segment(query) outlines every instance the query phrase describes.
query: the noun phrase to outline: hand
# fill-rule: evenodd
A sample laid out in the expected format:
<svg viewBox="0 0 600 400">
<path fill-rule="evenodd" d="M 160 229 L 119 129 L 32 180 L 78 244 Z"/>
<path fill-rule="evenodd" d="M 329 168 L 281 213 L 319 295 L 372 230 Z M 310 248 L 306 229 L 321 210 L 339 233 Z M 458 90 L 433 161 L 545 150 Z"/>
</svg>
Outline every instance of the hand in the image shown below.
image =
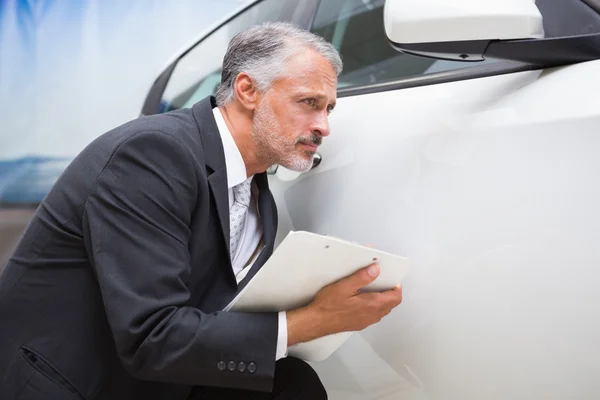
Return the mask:
<svg viewBox="0 0 600 400">
<path fill-rule="evenodd" d="M 382 292 L 360 292 L 363 288 L 373 281 L 379 274 L 379 265 L 372 264 L 351 275 L 322 289 L 309 306 L 287 312 L 288 332 L 288 346 L 339 332 L 352 331 L 359 331 L 379 321 L 402 302 L 402 289 L 400 285 L 390 290 Z"/>
</svg>

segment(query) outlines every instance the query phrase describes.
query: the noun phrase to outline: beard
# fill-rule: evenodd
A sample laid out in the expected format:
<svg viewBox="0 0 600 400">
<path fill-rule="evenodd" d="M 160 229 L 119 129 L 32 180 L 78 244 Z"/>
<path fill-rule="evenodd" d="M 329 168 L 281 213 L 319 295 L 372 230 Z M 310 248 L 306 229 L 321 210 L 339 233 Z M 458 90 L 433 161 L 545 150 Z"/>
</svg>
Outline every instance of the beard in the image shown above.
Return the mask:
<svg viewBox="0 0 600 400">
<path fill-rule="evenodd" d="M 299 137 L 291 144 L 288 138 L 283 134 L 282 129 L 275 116 L 271 106 L 267 100 L 263 100 L 258 107 L 255 114 L 252 125 L 252 134 L 261 157 L 268 165 L 274 165 L 276 164 L 294 171 L 301 172 L 307 172 L 312 168 L 314 152 L 310 151 L 303 151 L 304 154 L 296 149 L 297 145 L 303 143 L 320 145 L 322 141 L 321 137 L 315 134 Z"/>
</svg>

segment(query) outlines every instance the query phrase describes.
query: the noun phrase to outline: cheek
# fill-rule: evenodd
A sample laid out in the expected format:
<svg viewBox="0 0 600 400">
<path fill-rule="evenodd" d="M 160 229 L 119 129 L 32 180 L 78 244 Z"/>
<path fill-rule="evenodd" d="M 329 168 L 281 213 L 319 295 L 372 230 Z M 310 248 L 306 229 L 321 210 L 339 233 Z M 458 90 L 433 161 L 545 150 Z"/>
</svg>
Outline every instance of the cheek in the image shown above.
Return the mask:
<svg viewBox="0 0 600 400">
<path fill-rule="evenodd" d="M 304 136 L 311 131 L 311 126 L 313 122 L 314 116 L 314 112 L 313 112 L 305 107 L 300 107 L 293 112 L 289 117 L 289 127 L 293 134 L 297 136 L 301 135 Z"/>
<path fill-rule="evenodd" d="M 308 122 L 308 117 L 303 109 L 296 107 L 290 107 L 277 114 L 277 123 L 281 131 L 280 133 L 285 136 L 294 140 L 299 136 L 304 135 L 307 130 Z"/>
</svg>

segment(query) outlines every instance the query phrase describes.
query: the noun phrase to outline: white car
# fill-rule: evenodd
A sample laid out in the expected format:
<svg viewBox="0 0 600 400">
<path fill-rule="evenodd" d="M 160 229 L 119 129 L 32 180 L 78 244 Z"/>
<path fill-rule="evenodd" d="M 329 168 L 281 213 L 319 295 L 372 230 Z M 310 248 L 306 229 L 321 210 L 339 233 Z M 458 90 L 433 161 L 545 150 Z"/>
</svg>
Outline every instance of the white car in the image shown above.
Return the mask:
<svg viewBox="0 0 600 400">
<path fill-rule="evenodd" d="M 291 230 L 304 230 L 369 244 L 410 259 L 412 268 L 404 284 L 404 302 L 380 323 L 354 335 L 326 361 L 314 363 L 332 399 L 462 399 L 600 399 L 600 60 L 600 0 L 371 0 L 257 0 L 214 27 L 174 58 L 149 91 L 142 113 L 151 114 L 188 106 L 214 92 L 220 78 L 219 68 L 229 40 L 241 30 L 266 20 L 289 20 L 325 37 L 341 52 L 346 66 L 339 79 L 338 104 L 330 119 L 332 135 L 325 140 L 312 170 L 300 175 L 274 166 L 269 179 L 280 212 L 278 241 Z"/>
</svg>

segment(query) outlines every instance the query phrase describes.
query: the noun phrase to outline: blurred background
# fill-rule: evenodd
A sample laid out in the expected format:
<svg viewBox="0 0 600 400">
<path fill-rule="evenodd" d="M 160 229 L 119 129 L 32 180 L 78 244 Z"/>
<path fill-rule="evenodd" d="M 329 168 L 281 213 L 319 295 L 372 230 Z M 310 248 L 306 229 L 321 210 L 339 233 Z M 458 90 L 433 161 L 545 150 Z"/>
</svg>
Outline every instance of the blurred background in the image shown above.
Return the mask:
<svg viewBox="0 0 600 400">
<path fill-rule="evenodd" d="M 0 206 L 19 206 L 40 201 L 60 171 L 83 147 L 100 134 L 139 115 L 145 96 L 153 81 L 169 60 L 210 27 L 248 1 L 244 0 L 23 0 L 0 0 L 0 161 Z"/>
<path fill-rule="evenodd" d="M 247 0 L 0 0 L 0 269 L 37 204 L 46 194 L 66 165 L 93 139 L 104 132 L 139 115 L 146 95 L 154 80 L 173 57 L 231 13 L 247 4 Z"/>
</svg>

